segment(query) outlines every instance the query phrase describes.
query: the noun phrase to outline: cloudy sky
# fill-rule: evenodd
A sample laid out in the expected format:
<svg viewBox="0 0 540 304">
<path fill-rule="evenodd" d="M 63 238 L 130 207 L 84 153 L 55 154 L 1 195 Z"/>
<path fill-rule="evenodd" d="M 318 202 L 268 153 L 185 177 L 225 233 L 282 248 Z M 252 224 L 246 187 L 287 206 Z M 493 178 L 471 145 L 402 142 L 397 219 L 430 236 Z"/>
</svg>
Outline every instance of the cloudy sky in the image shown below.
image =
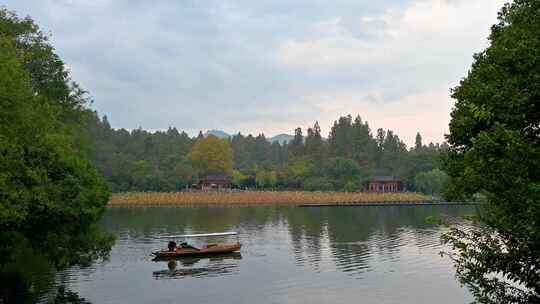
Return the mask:
<svg viewBox="0 0 540 304">
<path fill-rule="evenodd" d="M 345 114 L 359 115 L 370 123 L 373 130 L 380 127 L 396 131 L 407 144 L 411 145 L 418 130 L 426 141 L 440 142 L 447 131 L 452 102 L 448 91 L 466 74 L 474 53 L 486 47 L 489 29 L 505 0 L 271 0 L 162 0 L 158 1 L 126 0 L 0 0 L 0 4 L 23 15 L 29 15 L 47 32 L 51 33 L 54 46 L 71 70 L 73 78 L 91 93 L 94 100 L 92 107 L 108 117 L 113 127 L 130 129 L 139 127 L 154 130 L 175 126 L 194 135 L 201 129 L 221 129 L 231 133 L 264 133 L 269 136 L 281 133 L 291 133 L 296 126 L 308 127 L 318 120 L 325 136 L 335 119 Z"/>
</svg>

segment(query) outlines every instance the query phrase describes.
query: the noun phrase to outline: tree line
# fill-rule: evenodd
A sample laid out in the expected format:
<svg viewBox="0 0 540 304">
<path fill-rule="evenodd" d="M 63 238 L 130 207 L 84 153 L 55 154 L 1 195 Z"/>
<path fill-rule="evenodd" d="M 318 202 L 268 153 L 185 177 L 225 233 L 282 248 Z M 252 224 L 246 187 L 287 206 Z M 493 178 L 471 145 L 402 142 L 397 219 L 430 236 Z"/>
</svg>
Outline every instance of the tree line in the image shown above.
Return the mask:
<svg viewBox="0 0 540 304">
<path fill-rule="evenodd" d="M 208 135 L 209 140 L 200 132 L 197 137 L 190 137 L 187 133 L 172 127 L 165 131 L 148 132 L 140 128 L 132 130 L 111 128 L 107 116 L 100 118 L 95 111 L 85 122 L 93 148 L 90 154 L 99 170 L 106 178 L 114 191 L 178 191 L 188 188 L 200 178 L 208 174 L 226 174 L 231 176 L 236 187 L 240 188 L 354 191 L 359 191 L 368 179 L 377 175 L 387 175 L 399 177 L 403 180 L 408 190 L 436 194 L 441 192 L 446 180 L 446 174 L 439 169 L 441 152 L 447 149 L 447 144 L 423 144 L 421 135 L 417 133 L 415 146 L 410 148 L 391 130 L 378 129 L 374 136 L 368 124 L 358 116 L 354 118 L 350 115 L 344 116 L 335 121 L 327 138 L 323 138 L 318 122 L 307 129 L 305 136 L 301 128 L 295 129 L 293 139 L 289 142 L 270 142 L 263 133 L 256 136 L 238 133 L 226 139 L 219 139 L 212 135 Z M 216 150 L 203 141 L 224 142 Z M 217 160 L 217 164 L 205 163 L 205 158 Z M 207 166 L 218 166 L 221 170 L 208 170 Z M 194 150 L 199 142 L 200 147 Z"/>
</svg>

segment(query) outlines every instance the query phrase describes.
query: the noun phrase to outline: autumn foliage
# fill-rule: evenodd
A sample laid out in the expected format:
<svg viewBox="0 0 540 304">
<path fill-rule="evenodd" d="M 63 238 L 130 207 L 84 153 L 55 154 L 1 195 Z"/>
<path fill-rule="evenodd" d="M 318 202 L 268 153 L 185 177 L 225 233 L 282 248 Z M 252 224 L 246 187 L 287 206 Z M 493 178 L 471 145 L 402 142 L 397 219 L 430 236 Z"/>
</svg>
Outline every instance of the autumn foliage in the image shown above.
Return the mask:
<svg viewBox="0 0 540 304">
<path fill-rule="evenodd" d="M 233 165 L 233 153 L 228 141 L 224 139 L 221 139 L 213 135 L 209 135 L 205 138 L 201 139 L 196 142 L 188 156 L 200 176 L 211 174 L 231 174 Z"/>
</svg>

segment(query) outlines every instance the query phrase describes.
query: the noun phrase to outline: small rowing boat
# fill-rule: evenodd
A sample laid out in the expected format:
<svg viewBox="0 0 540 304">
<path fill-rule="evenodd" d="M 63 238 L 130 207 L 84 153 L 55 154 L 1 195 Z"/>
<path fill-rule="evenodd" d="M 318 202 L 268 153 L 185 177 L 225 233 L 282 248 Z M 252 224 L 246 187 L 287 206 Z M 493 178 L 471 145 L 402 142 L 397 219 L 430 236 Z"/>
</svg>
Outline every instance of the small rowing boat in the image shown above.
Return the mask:
<svg viewBox="0 0 540 304">
<path fill-rule="evenodd" d="M 176 246 L 176 242 L 172 241 L 169 242 L 168 250 L 157 251 L 152 253 L 156 258 L 174 258 L 196 256 L 214 255 L 231 253 L 239 251 L 241 249 L 241 245 L 237 238 L 237 242 L 232 244 L 208 244 L 199 248 L 193 246 L 183 241 L 180 246 Z M 178 235 L 164 236 L 160 238 L 175 239 L 195 238 L 212 237 L 220 237 L 236 235 L 237 236 L 237 232 L 224 232 L 222 233 L 194 234 L 184 235 Z"/>
<path fill-rule="evenodd" d="M 166 250 L 158 251 L 153 253 L 156 257 L 163 258 L 170 258 L 190 256 L 211 255 L 230 253 L 236 252 L 241 249 L 241 243 L 235 244 L 227 244 L 222 245 L 216 244 L 210 244 L 205 246 L 205 247 L 193 249 L 194 248 L 184 248 L 178 247 L 172 251 Z"/>
</svg>

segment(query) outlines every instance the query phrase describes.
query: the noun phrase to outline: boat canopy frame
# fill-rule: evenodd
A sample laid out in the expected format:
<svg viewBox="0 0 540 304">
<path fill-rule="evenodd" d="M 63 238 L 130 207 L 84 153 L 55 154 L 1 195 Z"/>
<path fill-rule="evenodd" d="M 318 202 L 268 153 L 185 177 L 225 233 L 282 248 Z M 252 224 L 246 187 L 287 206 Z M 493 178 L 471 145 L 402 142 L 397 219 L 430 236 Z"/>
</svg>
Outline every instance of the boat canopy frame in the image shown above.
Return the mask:
<svg viewBox="0 0 540 304">
<path fill-rule="evenodd" d="M 160 236 L 160 238 L 171 239 L 191 238 L 208 237 L 220 237 L 231 236 L 235 235 L 238 236 L 238 232 L 234 232 L 230 231 L 232 232 L 209 233 L 203 234 L 192 234 L 176 235 Z"/>
</svg>

